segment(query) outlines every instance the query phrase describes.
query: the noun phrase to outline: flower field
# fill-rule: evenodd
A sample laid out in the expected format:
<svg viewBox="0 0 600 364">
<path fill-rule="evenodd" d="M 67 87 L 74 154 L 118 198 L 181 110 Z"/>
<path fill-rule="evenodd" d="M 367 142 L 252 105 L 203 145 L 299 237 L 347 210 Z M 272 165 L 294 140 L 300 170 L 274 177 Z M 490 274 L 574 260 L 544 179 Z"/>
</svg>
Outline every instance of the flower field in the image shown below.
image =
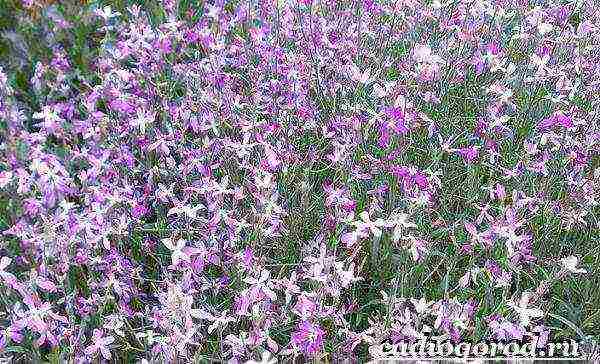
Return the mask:
<svg viewBox="0 0 600 364">
<path fill-rule="evenodd" d="M 376 358 L 381 343 L 413 342 L 425 336 L 453 342 L 491 340 L 545 343 L 571 339 L 590 346 L 600 338 L 600 4 L 593 0 L 353 0 L 202 1 L 198 0 L 109 0 L 82 1 L 0 0 L 0 362 L 132 363 L 363 362 Z"/>
</svg>

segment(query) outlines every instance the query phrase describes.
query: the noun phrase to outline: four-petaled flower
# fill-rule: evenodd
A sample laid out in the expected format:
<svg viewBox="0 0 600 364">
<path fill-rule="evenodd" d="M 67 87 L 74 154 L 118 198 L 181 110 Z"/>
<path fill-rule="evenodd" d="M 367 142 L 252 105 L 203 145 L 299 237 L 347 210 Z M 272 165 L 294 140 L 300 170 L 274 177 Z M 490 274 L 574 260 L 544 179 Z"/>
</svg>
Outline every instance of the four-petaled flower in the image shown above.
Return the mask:
<svg viewBox="0 0 600 364">
<path fill-rule="evenodd" d="M 403 236 L 403 233 L 405 229 L 413 228 L 417 228 L 417 225 L 409 220 L 409 215 L 404 213 L 393 213 L 387 221 L 386 226 L 390 227 L 394 227 L 392 238 L 394 242 L 400 241 Z"/>
<path fill-rule="evenodd" d="M 318 324 L 314 324 L 309 321 L 302 321 L 298 326 L 297 331 L 292 334 L 292 342 L 294 346 L 308 356 L 312 357 L 320 351 L 323 345 L 325 333 Z"/>
<path fill-rule="evenodd" d="M 357 231 L 364 234 L 369 231 L 377 238 L 381 237 L 382 232 L 381 228 L 386 226 L 386 222 L 382 219 L 379 218 L 372 222 L 367 211 L 362 211 L 359 215 L 362 221 L 358 220 L 351 223 L 353 225 L 357 228 Z"/>
<path fill-rule="evenodd" d="M 103 330 L 99 329 L 94 329 L 92 339 L 92 344 L 85 348 L 85 353 L 89 356 L 93 356 L 99 351 L 105 360 L 110 360 L 112 357 L 109 347 L 115 340 L 113 336 L 105 336 Z"/>
<path fill-rule="evenodd" d="M 171 251 L 171 256 L 172 266 L 175 267 L 182 261 L 189 263 L 190 259 L 193 255 L 199 254 L 203 251 L 201 249 L 192 247 L 186 247 L 186 243 L 184 239 L 180 239 L 175 242 L 170 238 L 162 239 L 162 243 Z"/>
<path fill-rule="evenodd" d="M 528 307 L 530 302 L 531 294 L 530 292 L 524 292 L 518 302 L 509 302 L 508 306 L 514 310 L 518 314 L 520 322 L 524 326 L 528 326 L 533 318 L 538 318 L 544 316 L 544 312 L 537 308 L 532 308 Z"/>
</svg>

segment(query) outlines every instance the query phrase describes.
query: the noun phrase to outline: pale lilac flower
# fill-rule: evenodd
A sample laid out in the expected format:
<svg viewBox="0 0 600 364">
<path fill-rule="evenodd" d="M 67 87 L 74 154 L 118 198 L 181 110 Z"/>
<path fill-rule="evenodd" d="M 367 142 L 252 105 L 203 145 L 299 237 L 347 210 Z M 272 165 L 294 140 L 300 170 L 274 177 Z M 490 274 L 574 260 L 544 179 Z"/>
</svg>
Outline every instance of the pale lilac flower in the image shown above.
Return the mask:
<svg viewBox="0 0 600 364">
<path fill-rule="evenodd" d="M 269 270 L 263 269 L 260 273 L 259 279 L 249 277 L 245 278 L 244 282 L 251 285 L 253 291 L 259 293 L 257 292 L 261 292 L 273 301 L 277 301 L 277 296 L 273 289 L 274 284 L 271 279 Z"/>
<path fill-rule="evenodd" d="M 13 175 L 14 174 L 10 171 L 3 171 L 1 172 L 0 173 L 0 188 L 4 188 L 5 187 L 11 182 Z"/>
<path fill-rule="evenodd" d="M 190 256 L 184 252 L 186 244 L 185 240 L 179 239 L 175 242 L 170 238 L 166 238 L 161 240 L 164 245 L 171 251 L 171 260 L 173 266 L 177 266 L 180 261 L 189 262 Z"/>
<path fill-rule="evenodd" d="M 367 84 L 373 81 L 373 79 L 371 75 L 371 70 L 367 68 L 364 72 L 359 69 L 355 64 L 351 63 L 347 66 L 347 73 L 349 77 L 352 81 L 364 84 Z"/>
<path fill-rule="evenodd" d="M 381 227 L 383 227 L 387 224 L 384 220 L 379 218 L 372 222 L 367 211 L 364 211 L 359 214 L 361 220 L 357 220 L 351 223 L 357 228 L 357 231 L 362 232 L 370 231 L 376 238 L 380 237 L 382 233 Z"/>
<path fill-rule="evenodd" d="M 53 133 L 60 128 L 59 122 L 64 121 L 58 114 L 55 108 L 49 105 L 45 105 L 42 109 L 42 111 L 34 113 L 32 116 L 35 119 L 40 119 L 44 120 L 37 125 L 44 129 L 49 133 Z"/>
<path fill-rule="evenodd" d="M 105 336 L 103 330 L 99 329 L 94 329 L 92 339 L 92 344 L 86 347 L 85 352 L 87 355 L 92 356 L 98 352 L 100 352 L 102 356 L 105 360 L 111 360 L 112 356 L 109 346 L 115 341 L 114 337 L 110 336 Z"/>
<path fill-rule="evenodd" d="M 413 57 L 416 62 L 429 63 L 439 63 L 443 62 L 440 56 L 434 54 L 429 46 L 421 44 L 417 44 L 413 50 Z"/>
</svg>

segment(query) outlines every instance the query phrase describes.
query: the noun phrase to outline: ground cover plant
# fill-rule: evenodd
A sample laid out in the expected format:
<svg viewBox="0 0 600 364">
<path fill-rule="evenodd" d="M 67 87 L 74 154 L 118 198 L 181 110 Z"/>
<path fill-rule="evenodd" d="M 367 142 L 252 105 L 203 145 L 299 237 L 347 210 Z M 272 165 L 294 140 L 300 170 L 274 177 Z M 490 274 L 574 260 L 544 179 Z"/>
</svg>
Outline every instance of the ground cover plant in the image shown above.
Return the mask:
<svg viewBox="0 0 600 364">
<path fill-rule="evenodd" d="M 432 335 L 457 342 L 463 340 L 577 340 L 588 344 L 600 338 L 600 134 L 598 108 L 600 97 L 600 5 L 594 1 L 471 0 L 397 1 L 286 0 L 264 1 L 128 0 L 73 2 L 0 0 L 0 359 L 27 362 L 244 362 L 268 355 L 280 361 L 361 362 L 375 357 L 374 346 Z"/>
</svg>

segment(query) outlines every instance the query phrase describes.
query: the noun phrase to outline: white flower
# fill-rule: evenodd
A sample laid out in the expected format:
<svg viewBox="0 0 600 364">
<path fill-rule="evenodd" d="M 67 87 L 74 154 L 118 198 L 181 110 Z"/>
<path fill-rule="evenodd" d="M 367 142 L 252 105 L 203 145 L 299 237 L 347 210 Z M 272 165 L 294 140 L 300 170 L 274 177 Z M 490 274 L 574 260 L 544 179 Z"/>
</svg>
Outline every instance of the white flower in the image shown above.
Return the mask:
<svg viewBox="0 0 600 364">
<path fill-rule="evenodd" d="M 381 219 L 378 219 L 374 221 L 371 221 L 369 215 L 367 211 L 362 211 L 359 215 L 362 221 L 356 221 L 351 224 L 357 227 L 357 231 L 364 232 L 362 231 L 369 230 L 376 238 L 380 237 L 382 233 L 381 228 L 387 224 Z"/>
<path fill-rule="evenodd" d="M 508 305 L 519 315 L 519 319 L 523 326 L 528 326 L 532 318 L 536 318 L 545 316 L 542 310 L 535 308 L 528 308 L 529 303 L 531 294 L 530 292 L 524 292 L 519 302 L 510 302 Z"/>
<path fill-rule="evenodd" d="M 185 240 L 181 239 L 175 242 L 169 238 L 165 238 L 167 239 L 162 239 L 162 243 L 170 250 L 172 251 L 171 255 L 172 261 L 172 265 L 175 266 L 182 260 L 187 262 L 190 258 L 182 251 L 185 246 Z"/>
<path fill-rule="evenodd" d="M 433 304 L 434 303 L 433 301 L 429 302 L 424 298 L 426 297 L 422 297 L 422 298 L 418 300 L 414 299 L 411 298 L 411 301 L 414 306 L 417 313 L 420 314 L 428 311 Z"/>
<path fill-rule="evenodd" d="M 410 228 L 415 228 L 418 226 L 409 220 L 409 215 L 404 213 L 393 213 L 390 217 L 387 222 L 387 226 L 394 227 L 393 236 L 393 241 L 398 242 L 402 238 L 403 230 Z"/>
<path fill-rule="evenodd" d="M 569 257 L 561 259 L 561 261 L 563 268 L 572 273 L 587 273 L 587 271 L 586 270 L 581 268 L 577 268 L 578 262 L 579 264 L 579 259 L 575 256 L 569 256 Z"/>
<path fill-rule="evenodd" d="M 97 9 L 95 12 L 96 15 L 102 18 L 106 21 L 114 17 L 120 16 L 122 14 L 119 12 L 112 12 L 112 8 L 110 6 L 106 6 L 101 9 Z"/>
<path fill-rule="evenodd" d="M 553 25 L 549 23 L 541 22 L 537 24 L 537 29 L 540 34 L 540 35 L 544 35 L 552 31 L 553 29 Z"/>
<path fill-rule="evenodd" d="M 141 133 L 144 134 L 147 126 L 153 124 L 155 120 L 156 116 L 156 113 L 149 112 L 137 110 L 137 117 L 134 119 L 130 121 L 130 126 L 135 127 L 139 127 Z"/>
<path fill-rule="evenodd" d="M 12 258 L 4 256 L 6 257 L 0 257 L 0 276 L 3 280 L 14 279 L 16 278 L 13 274 L 6 271 L 5 270 L 11 263 L 12 262 Z"/>
<path fill-rule="evenodd" d="M 173 215 L 174 214 L 178 215 L 183 214 L 186 216 L 191 219 L 197 219 L 197 214 L 198 210 L 204 210 L 205 206 L 201 204 L 200 205 L 194 206 L 182 205 L 176 206 L 172 208 L 168 211 L 167 216 Z"/>
</svg>

